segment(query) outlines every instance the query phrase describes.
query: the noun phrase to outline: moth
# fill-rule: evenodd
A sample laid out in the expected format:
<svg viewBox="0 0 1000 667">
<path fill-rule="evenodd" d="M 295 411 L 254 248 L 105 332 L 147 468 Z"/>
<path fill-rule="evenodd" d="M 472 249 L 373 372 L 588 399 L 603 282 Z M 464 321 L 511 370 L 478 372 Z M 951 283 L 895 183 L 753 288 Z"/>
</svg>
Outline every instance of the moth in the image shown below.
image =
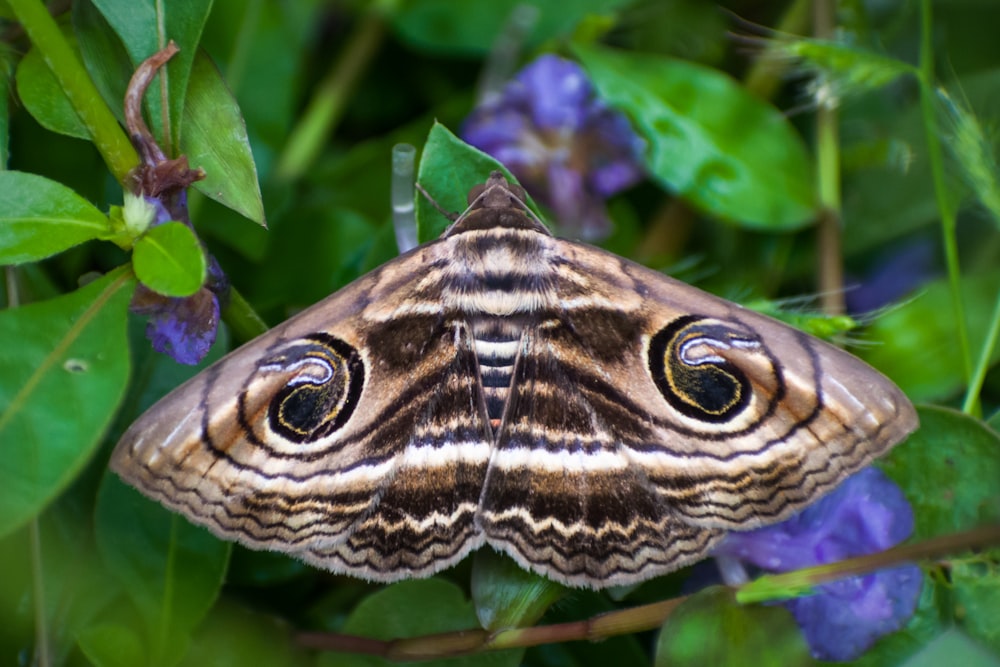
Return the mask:
<svg viewBox="0 0 1000 667">
<path fill-rule="evenodd" d="M 469 193 L 469 207 L 439 238 L 389 262 L 232 353 L 165 397 L 132 425 L 115 449 L 111 466 L 126 482 L 219 536 L 254 548 L 283 551 L 326 570 L 383 582 L 432 575 L 486 544 L 510 556 L 523 567 L 569 586 L 600 588 L 639 582 L 702 559 L 728 531 L 751 529 L 785 519 L 891 448 L 917 427 L 915 410 L 899 388 L 862 361 L 818 339 L 596 247 L 553 237 L 526 205 L 523 190 L 496 172 Z"/>
</svg>

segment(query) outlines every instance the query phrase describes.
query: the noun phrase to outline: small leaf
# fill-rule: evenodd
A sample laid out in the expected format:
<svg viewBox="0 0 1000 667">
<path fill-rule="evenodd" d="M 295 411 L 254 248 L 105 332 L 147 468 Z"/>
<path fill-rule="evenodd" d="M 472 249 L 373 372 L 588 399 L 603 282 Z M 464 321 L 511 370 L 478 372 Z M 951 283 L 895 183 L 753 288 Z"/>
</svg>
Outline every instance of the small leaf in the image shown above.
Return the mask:
<svg viewBox="0 0 1000 667">
<path fill-rule="evenodd" d="M 129 359 L 126 332 L 127 308 L 134 282 L 120 270 L 93 282 L 71 294 L 46 301 L 0 312 L 0 340 L 17 341 L 16 345 L 0 345 L 0 407 L 0 441 L 4 444 L 0 467 L 0 536 L 5 535 L 37 514 L 53 498 L 66 487 L 89 458 L 111 420 L 124 393 L 129 371 Z"/>
<path fill-rule="evenodd" d="M 811 223 L 818 212 L 811 160 L 800 137 L 780 111 L 758 99 L 722 73 L 706 67 L 679 60 L 618 52 L 590 47 L 575 48 L 602 98 L 631 117 L 636 131 L 650 142 L 647 161 L 651 173 L 664 185 L 710 214 L 752 229 L 793 230 Z"/>
<path fill-rule="evenodd" d="M 341 630 L 342 633 L 382 639 L 408 638 L 443 632 L 472 629 L 478 626 L 472 605 L 457 586 L 444 580 L 432 579 L 406 581 L 391 585 L 362 600 L 355 608 Z M 513 666 L 519 664 L 523 650 L 508 650 L 419 663 L 423 665 L 438 665 L 445 667 Z M 322 655 L 317 663 L 322 666 L 353 667 L 393 664 L 372 656 L 340 654 L 330 652 Z"/>
<path fill-rule="evenodd" d="M 445 212 L 459 214 L 468 207 L 468 194 L 472 187 L 485 182 L 493 170 L 501 170 L 511 182 L 517 182 L 505 168 L 492 157 L 465 143 L 439 123 L 435 123 L 431 129 L 420 160 L 418 182 Z M 418 241 L 424 242 L 437 238 L 450 222 L 421 194 L 417 194 L 417 207 Z"/>
<path fill-rule="evenodd" d="M 490 549 L 481 549 L 473 556 L 473 569 L 471 583 L 471 593 L 481 627 L 491 630 L 532 626 L 550 606 L 566 595 L 567 589 L 556 583 L 521 568 L 513 560 Z"/>
<path fill-rule="evenodd" d="M 62 87 L 42 57 L 38 49 L 33 47 L 18 65 L 16 74 L 17 92 L 26 109 L 39 124 L 51 131 L 86 140 L 90 139 L 90 133 L 65 94 Z M 70 34 L 65 37 L 74 47 L 77 40 Z"/>
<path fill-rule="evenodd" d="M 185 297 L 194 294 L 204 283 L 207 270 L 205 254 L 193 231 L 182 222 L 170 222 L 152 228 L 136 241 L 133 252 L 133 265 L 136 275 L 142 283 L 159 294 L 174 297 Z"/>
<path fill-rule="evenodd" d="M 741 606 L 734 601 L 732 592 L 724 588 L 710 588 L 693 595 L 671 614 L 662 629 L 657 643 L 655 665 L 661 667 L 686 665 L 741 666 L 749 664 L 782 666 L 815 664 L 796 623 L 788 611 L 780 606 Z"/>
<path fill-rule="evenodd" d="M 111 233 L 110 223 L 103 213 L 68 187 L 38 175 L 14 171 L 0 171 L 0 264 L 15 264 L 40 260 L 84 242 Z"/>
<path fill-rule="evenodd" d="M 147 654 L 152 656 L 151 664 L 176 661 L 183 655 L 195 629 L 215 602 L 222 584 L 231 546 L 146 498 L 111 474 L 106 474 L 99 489 L 95 518 L 98 547 L 109 568 L 122 583 L 128 596 L 135 602 L 146 625 L 148 636 Z"/>
<path fill-rule="evenodd" d="M 244 121 L 238 105 L 213 63 L 204 52 L 199 51 L 193 65 L 184 113 L 184 131 L 181 136 L 181 151 L 186 154 L 192 167 L 201 167 L 205 173 L 205 179 L 195 182 L 194 187 L 204 194 L 255 222 L 265 226 L 263 205 L 254 161 Z"/>
</svg>

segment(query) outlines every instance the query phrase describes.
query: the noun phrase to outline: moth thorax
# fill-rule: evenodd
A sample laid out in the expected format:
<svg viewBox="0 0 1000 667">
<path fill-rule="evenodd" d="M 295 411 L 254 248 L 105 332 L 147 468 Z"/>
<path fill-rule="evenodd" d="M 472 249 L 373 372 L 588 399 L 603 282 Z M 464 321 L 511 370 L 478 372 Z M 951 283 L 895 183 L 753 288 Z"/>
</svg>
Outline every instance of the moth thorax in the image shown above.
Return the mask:
<svg viewBox="0 0 1000 667">
<path fill-rule="evenodd" d="M 491 318 L 474 319 L 472 323 L 472 332 L 489 418 L 494 424 L 498 424 L 502 417 L 509 390 L 525 324 L 525 318 L 510 317 L 501 319 Z"/>
</svg>

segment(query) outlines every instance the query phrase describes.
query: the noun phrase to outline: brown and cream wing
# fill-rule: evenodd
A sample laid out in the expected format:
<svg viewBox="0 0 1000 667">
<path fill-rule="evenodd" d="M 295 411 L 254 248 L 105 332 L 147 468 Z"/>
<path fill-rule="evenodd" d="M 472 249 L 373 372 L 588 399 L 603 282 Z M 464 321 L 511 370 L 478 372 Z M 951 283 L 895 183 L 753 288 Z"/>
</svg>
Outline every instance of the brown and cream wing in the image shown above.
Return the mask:
<svg viewBox="0 0 1000 667">
<path fill-rule="evenodd" d="M 126 431 L 113 456 L 112 467 L 125 481 L 219 535 L 256 547 L 290 552 L 334 570 L 350 570 L 377 578 L 410 576 L 430 566 L 443 567 L 477 545 L 468 506 L 478 502 L 490 433 L 475 372 L 475 357 L 464 325 L 443 315 L 435 282 L 412 280 L 415 272 L 436 262 L 433 244 L 392 262 L 235 351 L 164 398 Z M 412 503 L 427 514 L 416 519 L 432 527 L 409 547 L 412 553 L 392 564 L 379 560 L 413 533 L 390 532 L 386 527 L 401 520 L 400 507 Z M 418 482 L 448 476 L 457 482 L 445 492 Z M 353 537 L 358 544 L 346 550 L 358 563 L 336 556 L 337 548 Z M 484 463 L 457 462 L 470 451 L 479 451 Z M 447 544 L 453 555 L 443 554 L 441 544 Z"/>
<path fill-rule="evenodd" d="M 565 271 L 574 275 L 561 319 L 578 343 L 565 346 L 564 355 L 589 355 L 598 374 L 580 389 L 591 393 L 590 403 L 607 405 L 609 423 L 632 424 L 632 433 L 623 431 L 618 442 L 632 465 L 641 470 L 662 501 L 684 522 L 709 528 L 747 529 L 779 520 L 810 503 L 899 442 L 917 427 L 917 415 L 907 397 L 888 379 L 852 355 L 783 324 L 624 259 L 588 246 L 564 242 Z M 587 296 L 576 294 L 584 283 Z"/>
</svg>

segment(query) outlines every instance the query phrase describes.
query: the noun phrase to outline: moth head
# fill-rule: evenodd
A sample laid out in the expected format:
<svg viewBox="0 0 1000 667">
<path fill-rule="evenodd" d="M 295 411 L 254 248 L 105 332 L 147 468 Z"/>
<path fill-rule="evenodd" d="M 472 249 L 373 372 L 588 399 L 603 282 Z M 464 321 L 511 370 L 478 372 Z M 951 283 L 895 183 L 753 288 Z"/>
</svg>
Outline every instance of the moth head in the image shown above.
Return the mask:
<svg viewBox="0 0 1000 667">
<path fill-rule="evenodd" d="M 527 197 L 526 192 L 523 187 L 515 183 L 510 183 L 500 171 L 493 171 L 486 182 L 472 187 L 468 194 L 468 204 L 470 209 L 485 208 L 501 208 L 513 206 L 517 208 L 524 208 Z"/>
</svg>

